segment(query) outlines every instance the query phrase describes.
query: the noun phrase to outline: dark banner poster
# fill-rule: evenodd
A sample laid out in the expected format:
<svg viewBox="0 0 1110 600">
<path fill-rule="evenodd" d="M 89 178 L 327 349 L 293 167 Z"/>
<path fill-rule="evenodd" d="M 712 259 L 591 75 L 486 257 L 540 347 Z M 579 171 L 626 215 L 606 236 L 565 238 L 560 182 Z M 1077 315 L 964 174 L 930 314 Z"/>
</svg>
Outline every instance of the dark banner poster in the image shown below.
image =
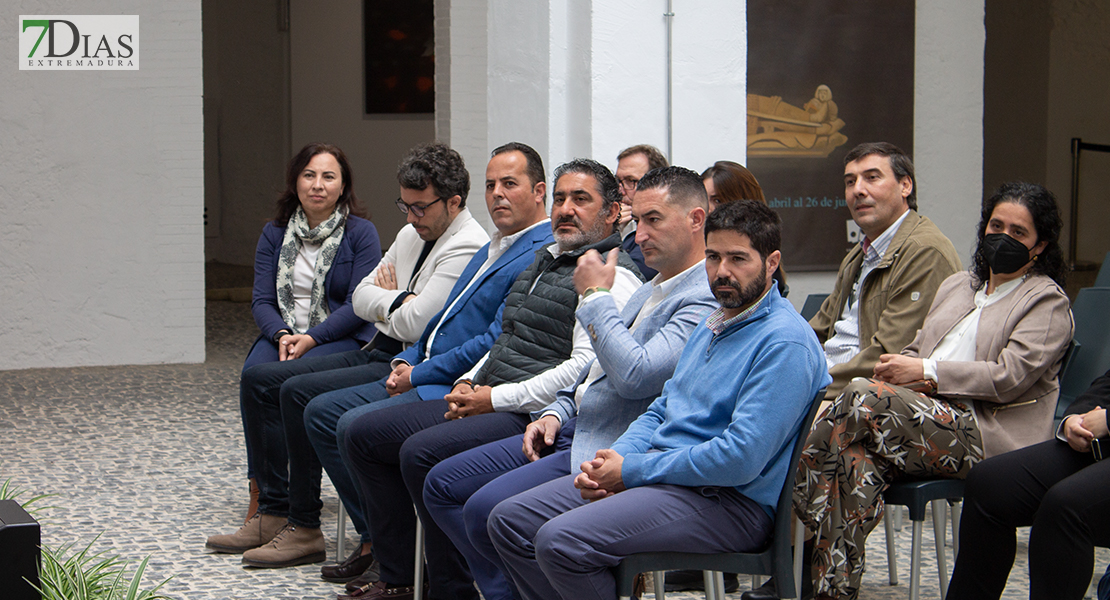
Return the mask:
<svg viewBox="0 0 1110 600">
<path fill-rule="evenodd" d="M 844 199 L 843 156 L 861 142 L 889 141 L 912 155 L 913 141 L 914 33 L 914 4 L 913 0 L 749 0 L 747 4 L 748 36 L 747 166 L 758 178 L 769 204 L 783 217 L 783 263 L 786 270 L 834 270 L 857 237 Z"/>
</svg>

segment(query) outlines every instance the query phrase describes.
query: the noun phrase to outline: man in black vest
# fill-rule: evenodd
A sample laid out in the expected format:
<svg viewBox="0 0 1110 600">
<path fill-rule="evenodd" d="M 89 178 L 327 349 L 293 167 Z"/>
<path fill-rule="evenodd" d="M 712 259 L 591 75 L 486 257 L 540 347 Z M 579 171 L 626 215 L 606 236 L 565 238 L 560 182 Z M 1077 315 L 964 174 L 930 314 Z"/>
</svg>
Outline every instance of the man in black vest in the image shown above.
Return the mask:
<svg viewBox="0 0 1110 600">
<path fill-rule="evenodd" d="M 618 261 L 617 276 L 611 292 L 620 307 L 641 284 L 636 267 L 621 249 L 616 230 L 620 201 L 618 182 L 606 167 L 592 160 L 578 159 L 556 168 L 551 221 L 556 242 L 536 252 L 535 262 L 515 281 L 503 306 L 502 332 L 490 351 L 470 372 L 462 377 L 445 399 L 388 407 L 361 416 L 348 427 L 344 441 L 350 470 L 357 475 L 382 580 L 353 590 L 349 598 L 412 598 L 415 522 L 411 504 L 415 504 L 425 529 L 425 548 L 431 585 L 430 598 L 471 600 L 479 598 L 460 555 L 426 512 L 421 494 L 426 473 L 440 461 L 461 451 L 523 432 L 530 420 L 529 412 L 546 406 L 557 390 L 572 384 L 580 370 L 595 356 L 587 333 L 576 323 L 575 312 L 579 298 L 572 280 L 578 259 L 587 253 Z M 599 290 L 587 289 L 583 296 Z"/>
</svg>

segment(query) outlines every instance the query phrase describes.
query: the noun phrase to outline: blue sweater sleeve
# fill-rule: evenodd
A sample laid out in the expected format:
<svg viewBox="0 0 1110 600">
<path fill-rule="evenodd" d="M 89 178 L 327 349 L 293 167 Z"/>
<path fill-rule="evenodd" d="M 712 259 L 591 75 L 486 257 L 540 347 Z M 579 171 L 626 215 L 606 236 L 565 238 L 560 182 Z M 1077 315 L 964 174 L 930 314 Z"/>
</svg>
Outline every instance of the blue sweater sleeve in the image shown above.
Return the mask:
<svg viewBox="0 0 1110 600">
<path fill-rule="evenodd" d="M 731 400 L 734 404 L 731 421 L 723 431 L 701 443 L 647 453 L 644 448 L 646 427 L 638 427 L 645 418 L 638 419 L 614 446 L 613 450 L 627 449 L 622 468 L 622 477 L 627 487 L 661 483 L 689 486 L 741 486 L 754 480 L 794 436 L 820 382 L 814 381 L 814 374 L 819 373 L 813 353 L 797 341 L 783 341 L 768 345 L 755 358 L 751 369 L 737 390 L 706 389 L 705 394 L 715 397 L 716 402 Z M 665 410 L 666 391 L 649 409 L 648 414 L 658 415 Z"/>
<path fill-rule="evenodd" d="M 342 303 L 337 307 L 333 306 L 331 312 L 325 321 L 306 331 L 319 345 L 339 340 L 352 334 L 367 323 L 353 312 L 352 295 L 357 286 L 376 266 L 381 258 L 380 241 L 374 225 L 368 221 L 362 219 L 350 218 L 344 234 L 344 242 L 353 254 L 351 272 L 346 282 L 341 280 L 327 281 L 325 289 L 329 292 L 329 304 L 333 304 L 330 289 L 334 285 L 345 286 L 345 296 Z M 332 279 L 329 272 L 328 280 Z"/>
</svg>

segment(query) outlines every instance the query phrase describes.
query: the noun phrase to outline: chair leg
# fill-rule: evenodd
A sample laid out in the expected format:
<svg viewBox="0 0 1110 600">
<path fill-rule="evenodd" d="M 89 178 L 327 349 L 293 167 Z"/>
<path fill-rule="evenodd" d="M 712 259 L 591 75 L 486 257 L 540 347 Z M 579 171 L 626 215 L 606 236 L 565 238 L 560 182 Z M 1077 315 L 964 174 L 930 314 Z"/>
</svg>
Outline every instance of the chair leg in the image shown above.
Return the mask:
<svg viewBox="0 0 1110 600">
<path fill-rule="evenodd" d="M 888 560 L 888 570 L 889 584 L 893 586 L 898 584 L 898 578 L 896 556 L 896 550 L 894 536 L 894 530 L 890 511 L 892 510 L 888 505 L 888 509 L 883 516 L 886 536 L 886 541 Z"/>
<path fill-rule="evenodd" d="M 424 532 L 422 524 L 418 517 L 416 523 L 414 582 L 414 600 L 422 600 L 423 589 L 424 551 Z"/>
<path fill-rule="evenodd" d="M 804 566 L 803 562 L 804 558 L 803 553 L 805 529 L 799 518 L 795 517 L 795 524 L 794 555 L 794 562 L 793 569 L 796 595 L 795 598 L 801 600 L 802 579 Z M 806 571 L 803 576 L 810 577 L 810 573 Z"/>
<path fill-rule="evenodd" d="M 918 600 L 919 592 L 921 541 L 923 525 L 923 521 L 912 521 L 913 525 L 913 531 L 911 557 L 910 600 Z"/>
<path fill-rule="evenodd" d="M 750 575 L 751 579 L 751 584 L 753 590 L 761 586 L 763 582 L 762 580 L 762 576 L 755 574 Z"/>
<path fill-rule="evenodd" d="M 717 571 L 712 572 L 714 583 L 714 593 L 713 600 L 725 600 L 725 591 L 724 576 L 723 572 Z"/>
<path fill-rule="evenodd" d="M 948 582 L 948 577 L 945 552 L 945 541 L 947 530 L 947 525 L 946 521 L 947 513 L 944 506 L 945 500 L 936 500 L 931 503 L 936 552 L 937 550 L 937 565 L 939 577 L 941 600 L 945 599 Z"/>
<path fill-rule="evenodd" d="M 954 561 L 959 551 L 959 528 L 962 511 L 962 501 L 955 501 L 950 506 L 951 517 L 952 521 L 953 543 L 953 553 Z"/>
<path fill-rule="evenodd" d="M 653 571 L 653 586 L 656 600 L 663 600 L 665 597 L 665 571 Z"/>
<path fill-rule="evenodd" d="M 339 500 L 337 540 L 337 562 L 341 562 L 346 559 L 345 546 L 346 541 L 345 537 L 347 516 L 343 501 Z"/>
</svg>

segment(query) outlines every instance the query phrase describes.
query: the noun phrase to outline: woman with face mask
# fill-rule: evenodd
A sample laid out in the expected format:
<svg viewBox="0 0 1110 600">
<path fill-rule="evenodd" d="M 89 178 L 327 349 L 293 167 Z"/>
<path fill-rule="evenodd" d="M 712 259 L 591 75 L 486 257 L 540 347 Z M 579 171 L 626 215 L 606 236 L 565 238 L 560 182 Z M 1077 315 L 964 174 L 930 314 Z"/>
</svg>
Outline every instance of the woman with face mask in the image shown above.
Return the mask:
<svg viewBox="0 0 1110 600">
<path fill-rule="evenodd" d="M 815 424 L 806 444 L 796 484 L 794 503 L 797 514 L 817 538 L 812 558 L 816 597 L 855 598 L 859 591 L 866 535 L 878 524 L 883 512 L 882 493 L 895 478 L 963 478 L 981 460 L 1049 439 L 1059 386 L 1057 376 L 1074 328 L 1068 299 L 1062 289 L 1066 268 L 1058 242 L 1062 224 L 1053 195 L 1039 185 L 1009 182 L 984 201 L 972 269 L 951 276 L 942 283 L 926 319 L 912 342 L 898 355 L 882 355 L 871 379 L 854 379 Z M 963 545 L 960 556 L 970 553 Z"/>
</svg>

